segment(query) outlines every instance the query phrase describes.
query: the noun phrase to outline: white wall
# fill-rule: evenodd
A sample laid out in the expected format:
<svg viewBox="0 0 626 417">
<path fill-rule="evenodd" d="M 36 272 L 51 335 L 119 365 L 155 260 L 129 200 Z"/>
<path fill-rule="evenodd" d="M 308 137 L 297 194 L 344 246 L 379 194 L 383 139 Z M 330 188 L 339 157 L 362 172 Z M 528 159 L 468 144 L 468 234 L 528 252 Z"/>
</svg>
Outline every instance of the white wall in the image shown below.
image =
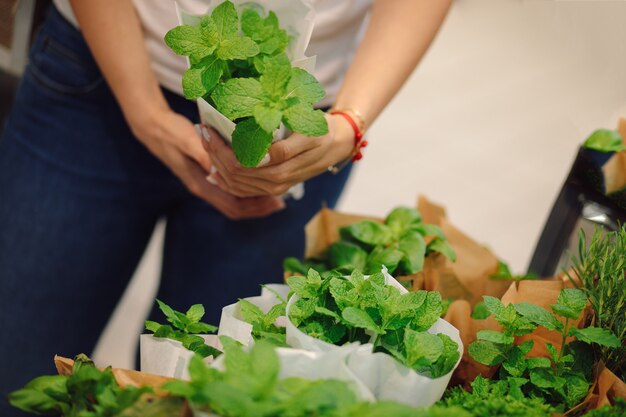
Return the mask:
<svg viewBox="0 0 626 417">
<path fill-rule="evenodd" d="M 577 1 L 461 0 L 456 2 L 440 34 L 431 50 L 405 87 L 371 130 L 370 144 L 340 203 L 340 210 L 380 216 L 398 204 L 414 204 L 418 193 L 422 193 L 447 207 L 449 217 L 459 227 L 479 241 L 488 245 L 518 272 L 525 270 L 543 223 L 566 175 L 579 144 L 594 128 L 615 126 L 619 115 L 626 115 L 626 1 Z M 102 363 L 130 367 L 143 313 L 151 302 L 158 269 L 159 240 L 155 240 L 133 286 L 104 337 L 95 357 Z"/>
</svg>

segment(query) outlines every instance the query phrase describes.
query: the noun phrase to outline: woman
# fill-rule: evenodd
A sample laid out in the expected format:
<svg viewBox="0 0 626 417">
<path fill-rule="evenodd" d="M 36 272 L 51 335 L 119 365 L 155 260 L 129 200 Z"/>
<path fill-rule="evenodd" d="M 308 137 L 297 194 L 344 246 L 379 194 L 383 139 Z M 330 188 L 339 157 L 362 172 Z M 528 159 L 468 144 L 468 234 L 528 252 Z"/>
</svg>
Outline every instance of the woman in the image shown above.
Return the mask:
<svg viewBox="0 0 626 417">
<path fill-rule="evenodd" d="M 427 49 L 442 22 L 451 0 L 314 0 L 317 19 L 308 55 L 318 55 L 317 76 L 328 92 L 322 105 L 345 110 L 345 115 L 328 115 L 330 134 L 315 139 L 296 135 L 271 146 L 271 162 L 262 168 L 243 170 L 214 131 L 208 131 L 206 151 L 192 124 L 197 123 L 197 106 L 181 97 L 180 78 L 186 64 L 163 45 L 163 33 L 177 24 L 173 1 L 125 0 L 57 0 L 38 36 L 0 144 L 0 329 L 0 367 L 3 371 L 0 397 L 40 373 L 51 372 L 51 355 L 90 352 L 133 273 L 159 217 L 167 218 L 161 285 L 157 296 L 179 309 L 197 302 L 207 305 L 207 320 L 217 323 L 221 306 L 258 292 L 258 283 L 281 280 L 281 261 L 285 256 L 303 254 L 303 226 L 324 202 L 333 207 L 348 176 L 348 168 L 336 175 L 324 171 L 353 156 L 355 132 L 348 119 L 358 121 L 358 130 L 366 130 L 401 87 Z M 297 202 L 276 197 L 300 181 L 307 181 L 305 197 Z M 186 10 L 206 10 L 207 1 L 189 0 L 179 2 Z M 369 12 L 369 24 L 361 41 L 359 31 Z M 0 406 L 1 416 L 12 416 L 5 403 Z"/>
</svg>

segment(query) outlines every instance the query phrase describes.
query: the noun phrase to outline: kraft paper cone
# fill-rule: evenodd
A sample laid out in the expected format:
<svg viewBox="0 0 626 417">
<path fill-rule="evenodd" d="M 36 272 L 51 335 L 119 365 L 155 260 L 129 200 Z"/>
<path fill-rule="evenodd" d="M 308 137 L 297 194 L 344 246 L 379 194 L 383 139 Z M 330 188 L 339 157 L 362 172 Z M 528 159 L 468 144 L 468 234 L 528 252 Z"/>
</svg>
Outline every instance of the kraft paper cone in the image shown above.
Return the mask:
<svg viewBox="0 0 626 417">
<path fill-rule="evenodd" d="M 461 361 L 454 373 L 451 380 L 451 385 L 462 385 L 468 390 L 471 383 L 478 375 L 491 379 L 497 368 L 487 366 L 479 363 L 472 359 L 468 352 L 467 348 L 469 344 L 475 341 L 477 332 L 484 330 L 502 331 L 502 327 L 497 323 L 493 317 L 483 320 L 478 320 L 471 317 L 472 308 L 469 302 L 465 300 L 455 300 L 449 307 L 444 319 L 459 330 L 461 339 L 465 348 Z"/>
<path fill-rule="evenodd" d="M 453 263 L 440 254 L 433 254 L 426 258 L 423 271 L 414 275 L 397 277 L 398 281 L 406 283 L 411 290 L 438 290 L 444 299 L 466 299 L 473 305 L 482 300 L 482 295 L 502 296 L 511 283 L 506 280 L 493 280 L 489 278 L 498 270 L 498 259 L 488 249 L 474 241 L 450 223 L 445 216 L 445 210 L 420 195 L 418 207 L 425 223 L 434 224 L 440 226 L 457 255 L 457 261 Z M 364 220 L 370 220 L 382 223 L 382 219 L 368 216 L 340 213 L 323 207 L 309 222 L 305 227 L 306 237 L 306 258 L 319 258 L 331 244 L 339 240 L 339 228 Z"/>
<path fill-rule="evenodd" d="M 144 386 L 149 386 L 155 388 L 159 394 L 158 388 L 172 379 L 170 378 L 150 374 L 132 370 L 113 368 L 112 371 L 118 384 L 123 388 L 129 386 L 139 387 Z M 74 361 L 70 359 L 56 355 L 54 360 L 57 371 L 60 375 L 71 375 Z"/>
</svg>

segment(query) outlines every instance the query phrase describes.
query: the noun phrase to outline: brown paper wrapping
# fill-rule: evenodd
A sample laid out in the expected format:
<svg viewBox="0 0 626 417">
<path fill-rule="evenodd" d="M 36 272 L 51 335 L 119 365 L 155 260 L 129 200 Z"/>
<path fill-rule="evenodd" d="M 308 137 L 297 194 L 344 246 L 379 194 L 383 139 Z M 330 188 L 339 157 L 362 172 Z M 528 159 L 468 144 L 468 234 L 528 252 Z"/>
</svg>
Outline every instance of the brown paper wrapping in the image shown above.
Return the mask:
<svg viewBox="0 0 626 417">
<path fill-rule="evenodd" d="M 129 386 L 139 387 L 144 386 L 154 387 L 158 394 L 164 394 L 159 389 L 162 385 L 171 380 L 171 378 L 139 372 L 140 371 L 113 368 L 112 371 L 118 384 L 123 388 Z M 60 375 L 70 375 L 73 367 L 74 361 L 57 355 L 54 360 L 57 371 Z"/>
<path fill-rule="evenodd" d="M 479 375 L 489 378 L 495 373 L 496 368 L 487 366 L 474 361 L 470 356 L 468 352 L 468 348 L 469 344 L 475 341 L 477 332 L 484 330 L 490 330 L 501 331 L 502 327 L 497 323 L 493 317 L 483 320 L 478 320 L 471 317 L 472 308 L 469 302 L 465 300 L 455 300 L 449 307 L 444 319 L 450 323 L 459 330 L 464 347 L 463 356 L 459 365 L 455 371 L 451 380 L 451 385 L 462 385 L 469 390 L 470 383 Z"/>
<path fill-rule="evenodd" d="M 612 156 L 610 160 L 604 165 L 602 169 L 604 176 L 606 192 L 608 194 L 622 190 L 626 187 L 626 151 L 622 151 Z M 619 121 L 618 130 L 626 144 L 626 118 L 621 118 Z"/>
<path fill-rule="evenodd" d="M 438 253 L 426 258 L 423 272 L 414 275 L 397 278 L 402 282 L 407 282 L 412 290 L 438 290 L 443 298 L 466 299 L 472 306 L 481 300 L 483 295 L 501 296 L 510 285 L 510 281 L 489 279 L 498 269 L 498 259 L 488 249 L 474 241 L 450 223 L 445 216 L 445 210 L 420 195 L 417 207 L 426 223 L 438 225 L 443 231 L 457 255 L 457 259 L 454 263 Z M 383 219 L 365 216 L 341 213 L 324 208 L 305 226 L 306 238 L 306 258 L 320 257 L 329 245 L 339 240 L 339 228 L 365 219 L 383 223 Z"/>
</svg>

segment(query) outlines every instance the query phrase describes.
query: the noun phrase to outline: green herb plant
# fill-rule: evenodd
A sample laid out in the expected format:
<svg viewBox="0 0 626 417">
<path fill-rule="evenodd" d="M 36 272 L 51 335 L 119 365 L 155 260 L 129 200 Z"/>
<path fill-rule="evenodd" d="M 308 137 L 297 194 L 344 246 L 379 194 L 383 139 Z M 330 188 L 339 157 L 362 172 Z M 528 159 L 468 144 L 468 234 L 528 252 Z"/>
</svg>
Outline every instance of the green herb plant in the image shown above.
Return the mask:
<svg viewBox="0 0 626 417">
<path fill-rule="evenodd" d="M 617 337 L 608 330 L 597 327 L 576 328 L 573 324 L 580 316 L 587 303 L 586 295 L 578 289 L 563 289 L 560 293 L 556 304 L 551 305 L 552 313 L 541 307 L 528 303 L 510 304 L 506 306 L 497 298 L 484 296 L 485 306 L 503 328 L 502 332 L 490 330 L 482 330 L 477 333 L 477 341 L 469 345 L 468 350 L 472 358 L 481 363 L 489 366 L 500 365 L 499 379 L 507 382 L 511 395 L 519 397 L 523 395 L 541 398 L 551 405 L 563 405 L 569 409 L 583 399 L 589 390 L 593 358 L 589 351 L 590 345 L 613 347 L 620 345 Z M 550 357 L 527 357 L 533 346 L 533 340 L 527 340 L 518 345 L 514 342 L 516 337 L 529 334 L 539 326 L 561 334 L 561 344 L 557 347 L 547 342 L 546 347 Z M 569 337 L 576 338 L 575 342 L 566 343 Z"/>
<path fill-rule="evenodd" d="M 75 359 L 71 375 L 41 376 L 32 380 L 22 389 L 12 392 L 9 396 L 9 401 L 11 405 L 26 412 L 39 415 L 62 415 L 66 417 L 113 417 L 120 416 L 122 412 L 135 404 L 143 394 L 151 392 L 150 388 L 145 387 L 141 388 L 129 387 L 121 389 L 116 382 L 111 367 L 101 371 L 96 368 L 91 360 L 86 355 L 79 355 Z"/>
<path fill-rule="evenodd" d="M 582 230 L 580 235 L 578 258 L 574 258 L 574 271 L 571 277 L 573 283 L 580 286 L 589 300 L 594 313 L 586 318 L 586 322 L 612 332 L 619 337 L 619 346 L 595 346 L 596 358 L 603 361 L 608 368 L 623 380 L 626 380 L 626 232 L 626 226 L 622 226 L 618 231 L 603 233 L 600 228 L 595 231 L 589 245 Z"/>
<path fill-rule="evenodd" d="M 390 401 L 381 401 L 376 403 L 360 402 L 350 384 L 344 381 L 330 379 L 324 380 L 309 380 L 293 377 L 279 380 L 280 363 L 273 344 L 261 339 L 248 352 L 236 341 L 227 337 L 221 337 L 220 341 L 224 347 L 224 371 L 209 367 L 197 356 L 192 359 L 189 366 L 190 382 L 177 380 L 166 383 L 163 388 L 172 395 L 187 398 L 194 409 L 209 411 L 224 417 L 378 417 L 383 416 L 406 417 L 471 417 L 458 407 L 445 408 L 435 407 L 428 409 L 418 409 Z"/>
<path fill-rule="evenodd" d="M 238 303 L 240 307 L 241 315 L 244 321 L 245 321 L 253 326 L 252 335 L 254 339 L 258 341 L 262 339 L 270 342 L 277 346 L 287 346 L 285 337 L 285 327 L 276 326 L 275 322 L 278 318 L 285 315 L 287 301 L 274 291 L 274 293 L 280 302 L 270 308 L 267 314 L 257 306 L 249 301 L 241 298 Z"/>
<path fill-rule="evenodd" d="M 373 343 L 374 351 L 388 353 L 405 365 L 427 376 L 434 378 L 447 374 L 453 369 L 459 359 L 458 344 L 445 334 L 432 334 L 425 332 L 440 318 L 443 306 L 439 292 L 418 291 L 401 294 L 397 288 L 386 284 L 382 273 L 373 274 L 367 279 L 356 269 L 349 278 L 338 277 L 334 274 L 328 274 L 324 279 L 317 271 L 310 269 L 307 276 L 292 276 L 288 278 L 288 285 L 299 298 L 290 308 L 289 318 L 296 327 L 311 336 L 332 344 L 341 345 L 352 342 Z"/>
<path fill-rule="evenodd" d="M 182 25 L 172 29 L 165 35 L 165 42 L 175 53 L 189 57 L 190 67 L 184 74 L 182 83 L 185 96 L 190 99 L 204 98 L 222 114 L 237 124 L 232 137 L 233 150 L 239 162 L 246 167 L 255 167 L 263 158 L 272 142 L 274 133 L 282 123 L 290 130 L 308 136 L 321 136 L 328 133 L 328 127 L 323 111 L 313 109 L 313 105 L 324 97 L 325 92 L 315 77 L 303 69 L 293 67 L 285 52 L 291 39 L 285 30 L 280 27 L 276 14 L 271 12 L 264 18 L 252 7 L 243 8 L 240 17 L 232 1 L 224 1 L 209 15 L 203 16 L 199 26 Z"/>
<path fill-rule="evenodd" d="M 438 405 L 450 407 L 457 406 L 476 417 L 551 417 L 556 410 L 536 396 L 532 398 L 524 396 L 514 381 L 512 387 L 508 380 L 490 380 L 479 376 L 471 383 L 472 392 L 465 391 L 460 386 L 448 390 Z"/>
<path fill-rule="evenodd" d="M 185 314 L 175 310 L 160 300 L 156 300 L 160 309 L 163 313 L 170 324 L 161 324 L 150 320 L 145 321 L 145 329 L 154 333 L 154 337 L 161 338 L 167 338 L 181 342 L 185 348 L 204 357 L 212 356 L 217 357 L 221 352 L 213 347 L 206 345 L 204 339 L 198 335 L 216 332 L 217 327 L 200 321 L 205 316 L 205 310 L 202 304 L 198 304 L 192 305 Z"/>
<path fill-rule="evenodd" d="M 456 256 L 441 229 L 435 225 L 423 223 L 420 213 L 415 208 L 397 207 L 389 213 L 383 224 L 368 220 L 364 220 L 339 229 L 341 240 L 330 245 L 323 259 L 300 262 L 295 258 L 287 258 L 284 262 L 284 269 L 288 272 L 306 275 L 309 268 L 315 269 L 319 272 L 330 270 L 336 270 L 346 274 L 357 268 L 369 274 L 380 272 L 384 265 L 393 276 L 410 275 L 423 271 L 424 260 L 430 253 L 439 252 L 453 261 L 457 260 Z"/>
</svg>

